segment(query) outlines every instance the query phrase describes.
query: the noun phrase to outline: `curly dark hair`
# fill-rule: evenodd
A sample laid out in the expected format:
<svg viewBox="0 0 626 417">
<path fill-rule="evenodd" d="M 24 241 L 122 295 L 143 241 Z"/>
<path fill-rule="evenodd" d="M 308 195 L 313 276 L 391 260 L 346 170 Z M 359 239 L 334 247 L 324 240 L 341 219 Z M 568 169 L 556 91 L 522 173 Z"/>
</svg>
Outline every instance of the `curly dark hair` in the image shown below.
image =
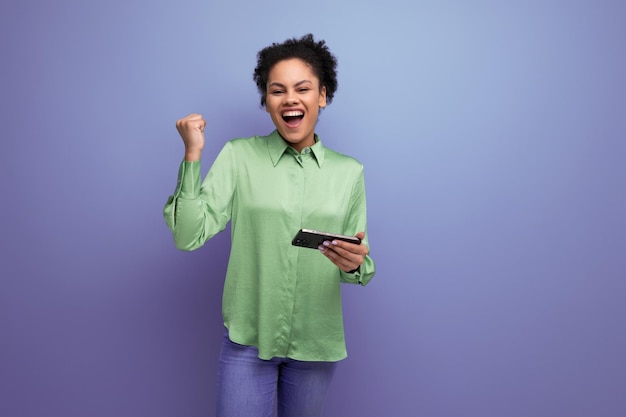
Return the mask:
<svg viewBox="0 0 626 417">
<path fill-rule="evenodd" d="M 313 72 L 319 80 L 320 84 L 320 89 L 326 86 L 326 101 L 331 104 L 334 94 L 338 87 L 336 66 L 337 68 L 337 61 L 328 48 L 324 40 L 315 41 L 312 34 L 308 34 L 299 39 L 294 38 L 288 39 L 282 43 L 274 43 L 258 52 L 257 57 L 257 65 L 254 71 L 253 78 L 261 95 L 261 105 L 265 106 L 266 102 L 267 88 L 267 83 L 270 71 L 274 65 L 283 60 L 295 58 L 301 59 L 311 67 Z"/>
</svg>

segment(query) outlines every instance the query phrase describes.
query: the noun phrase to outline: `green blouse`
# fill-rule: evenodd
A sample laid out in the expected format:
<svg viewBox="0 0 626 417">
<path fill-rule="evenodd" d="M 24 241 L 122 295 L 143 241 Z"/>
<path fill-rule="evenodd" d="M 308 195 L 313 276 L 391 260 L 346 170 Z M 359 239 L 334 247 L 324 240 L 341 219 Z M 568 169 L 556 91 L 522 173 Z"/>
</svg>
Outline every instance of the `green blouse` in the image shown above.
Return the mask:
<svg viewBox="0 0 626 417">
<path fill-rule="evenodd" d="M 292 246 L 290 242 L 300 228 L 304 228 L 349 235 L 366 230 L 366 204 L 363 167 L 357 160 L 324 147 L 316 135 L 315 144 L 299 153 L 292 148 L 275 131 L 268 136 L 235 139 L 226 143 L 214 162 L 205 179 L 201 183 L 200 162 L 181 162 L 176 190 L 168 199 L 164 209 L 166 223 L 173 233 L 176 246 L 182 250 L 194 250 L 223 229 L 231 219 L 231 250 L 224 288 L 222 308 L 224 323 L 233 342 L 258 347 L 260 358 L 285 357 L 307 361 L 337 361 L 346 357 L 340 289 L 341 282 L 365 285 L 372 279 L 376 268 L 369 255 L 356 273 L 351 274 L 342 271 L 317 250 Z"/>
</svg>

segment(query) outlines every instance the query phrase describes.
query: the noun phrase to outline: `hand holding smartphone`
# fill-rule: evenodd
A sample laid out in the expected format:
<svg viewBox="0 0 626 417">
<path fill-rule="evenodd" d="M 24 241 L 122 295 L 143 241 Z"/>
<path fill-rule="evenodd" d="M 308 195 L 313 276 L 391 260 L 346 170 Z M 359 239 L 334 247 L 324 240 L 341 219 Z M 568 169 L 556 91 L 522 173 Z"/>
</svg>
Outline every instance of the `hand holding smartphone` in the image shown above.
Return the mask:
<svg viewBox="0 0 626 417">
<path fill-rule="evenodd" d="M 300 229 L 292 241 L 292 245 L 297 246 L 314 249 L 317 249 L 325 241 L 341 240 L 358 245 L 362 242 L 358 237 L 335 234 L 308 229 Z"/>
</svg>

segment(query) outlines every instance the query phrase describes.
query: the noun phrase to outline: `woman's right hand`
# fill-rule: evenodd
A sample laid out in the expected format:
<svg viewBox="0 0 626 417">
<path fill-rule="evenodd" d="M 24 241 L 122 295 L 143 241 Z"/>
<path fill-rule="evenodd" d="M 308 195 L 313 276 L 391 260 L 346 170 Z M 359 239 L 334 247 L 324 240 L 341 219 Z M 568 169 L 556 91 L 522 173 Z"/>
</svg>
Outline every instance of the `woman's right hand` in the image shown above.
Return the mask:
<svg viewBox="0 0 626 417">
<path fill-rule="evenodd" d="M 204 129 L 206 125 L 206 122 L 200 114 L 191 114 L 175 122 L 176 126 L 185 146 L 185 161 L 195 161 L 200 160 L 201 155 L 204 145 Z"/>
</svg>

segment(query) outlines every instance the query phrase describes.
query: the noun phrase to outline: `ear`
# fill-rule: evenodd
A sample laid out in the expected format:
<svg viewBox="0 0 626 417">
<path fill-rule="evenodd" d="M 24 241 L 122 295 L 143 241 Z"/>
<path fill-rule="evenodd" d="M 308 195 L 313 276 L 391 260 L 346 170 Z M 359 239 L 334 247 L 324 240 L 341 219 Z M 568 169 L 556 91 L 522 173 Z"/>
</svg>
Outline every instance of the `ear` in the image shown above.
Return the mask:
<svg viewBox="0 0 626 417">
<path fill-rule="evenodd" d="M 325 108 L 327 104 L 326 97 L 326 88 L 324 85 L 320 90 L 319 103 L 319 107 L 321 108 Z"/>
</svg>

